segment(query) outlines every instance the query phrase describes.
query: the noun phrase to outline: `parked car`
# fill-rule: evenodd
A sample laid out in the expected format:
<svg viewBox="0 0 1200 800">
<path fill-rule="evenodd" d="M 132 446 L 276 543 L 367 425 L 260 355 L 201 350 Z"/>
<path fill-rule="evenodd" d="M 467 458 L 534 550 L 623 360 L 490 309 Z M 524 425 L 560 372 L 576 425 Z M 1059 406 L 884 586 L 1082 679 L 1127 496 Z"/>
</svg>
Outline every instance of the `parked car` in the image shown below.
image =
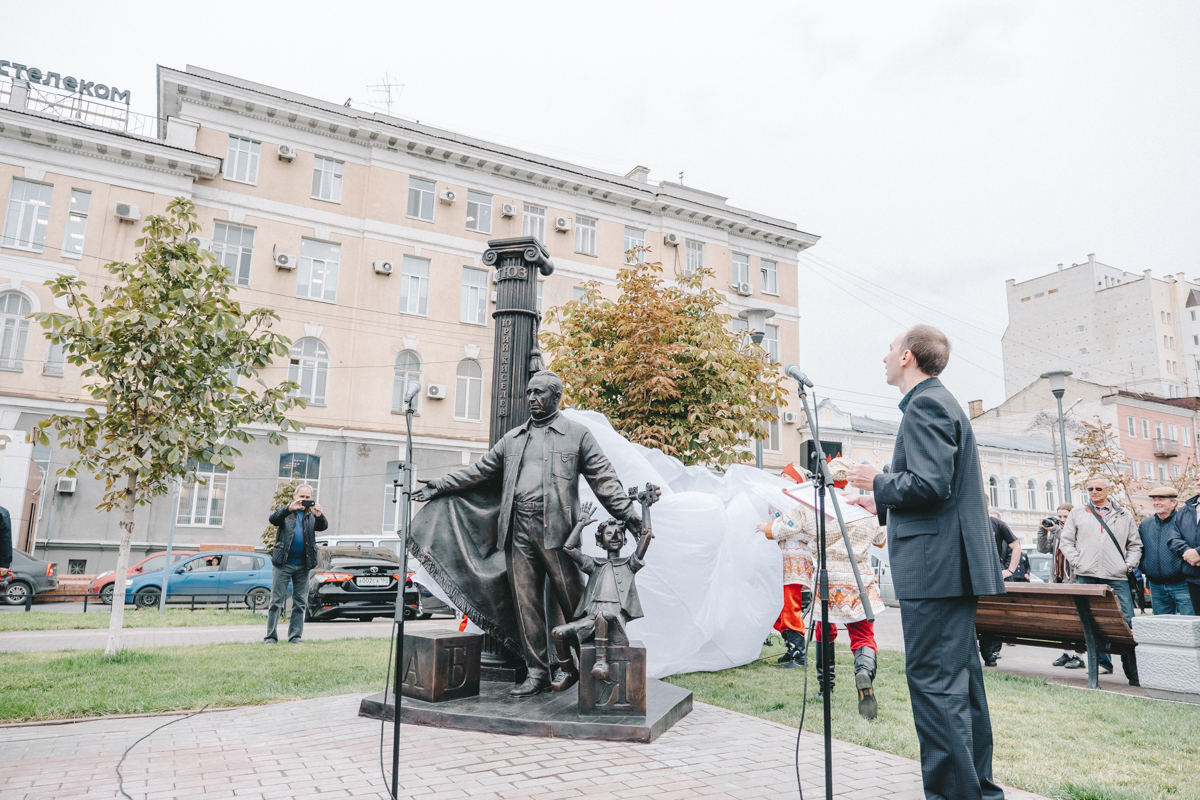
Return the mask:
<svg viewBox="0 0 1200 800">
<path fill-rule="evenodd" d="M 112 600 L 116 573 L 114 569 L 96 576 L 88 586 L 87 594 L 98 595 L 101 601 L 106 604 L 111 604 Z M 160 552 L 149 555 L 127 569 L 126 575 L 127 579 L 144 572 L 154 572 L 162 569 L 166 562 L 166 552 Z M 188 556 L 195 555 L 195 551 L 178 551 L 172 550 L 171 557 L 173 563 L 177 563 Z"/>
<path fill-rule="evenodd" d="M 899 603 L 895 596 L 894 587 L 890 573 L 890 567 L 875 556 L 870 555 L 870 564 L 876 576 L 881 598 L 888 607 L 898 607 Z"/>
<path fill-rule="evenodd" d="M 1029 547 L 1025 547 L 1024 552 L 1029 559 L 1030 567 L 1030 581 L 1048 583 L 1052 582 L 1052 563 L 1053 555 L 1036 552 L 1036 548 Z"/>
<path fill-rule="evenodd" d="M 214 602 L 225 602 L 227 598 L 244 602 L 250 609 L 261 609 L 269 606 L 273 571 L 272 563 L 264 555 L 245 551 L 204 551 L 173 566 L 167 589 L 169 603 Z M 162 586 L 163 571 L 159 569 L 153 572 L 144 572 L 126 580 L 125 602 L 134 604 L 137 609 L 158 607 Z"/>
<path fill-rule="evenodd" d="M 393 617 L 395 613 L 395 604 L 400 565 L 398 555 L 388 547 L 349 547 L 325 546 L 318 549 L 318 565 L 310 574 L 306 621 L 322 621 L 341 617 L 370 621 L 379 616 Z M 414 606 L 419 604 L 415 591 L 406 593 L 406 606 L 411 601 Z"/>
<path fill-rule="evenodd" d="M 8 605 L 23 605 L 31 594 L 35 595 L 56 589 L 59 583 L 56 564 L 46 561 L 37 560 L 22 551 L 14 548 L 12 552 L 12 562 L 9 568 L 13 574 L 12 581 L 5 587 L 3 598 Z"/>
<path fill-rule="evenodd" d="M 456 611 L 435 596 L 424 586 L 413 584 L 412 580 L 413 572 L 407 574 L 405 594 L 406 600 L 406 618 L 430 619 L 435 613 L 450 616 L 456 616 Z M 323 536 L 316 539 L 318 547 L 367 548 L 388 548 L 398 555 L 400 552 L 400 538 L 395 536 L 372 536 L 368 535 L 348 536 Z"/>
</svg>

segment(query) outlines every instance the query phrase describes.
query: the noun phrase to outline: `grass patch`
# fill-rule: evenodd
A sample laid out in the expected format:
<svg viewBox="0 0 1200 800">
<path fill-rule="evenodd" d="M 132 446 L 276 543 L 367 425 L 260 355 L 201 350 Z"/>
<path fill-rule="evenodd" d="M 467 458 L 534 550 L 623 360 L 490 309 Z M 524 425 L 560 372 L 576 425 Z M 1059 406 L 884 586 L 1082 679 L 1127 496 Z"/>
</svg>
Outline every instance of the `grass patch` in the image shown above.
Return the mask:
<svg viewBox="0 0 1200 800">
<path fill-rule="evenodd" d="M 383 688 L 389 648 L 388 639 L 368 638 L 305 643 L 301 645 L 223 644 L 126 650 L 112 658 L 93 651 L 0 653 L 0 721 L 7 722 L 84 717 L 113 714 L 146 713 L 199 708 L 208 703 L 215 707 L 260 704 L 340 694 L 379 691 Z"/>
<path fill-rule="evenodd" d="M 134 610 L 126 608 L 122 628 L 171 627 L 265 624 L 265 614 L 244 610 L 205 609 L 193 611 L 168 608 L 162 615 L 155 610 Z M 0 632 L 9 631 L 93 629 L 109 628 L 110 620 L 109 612 L 105 611 L 83 613 L 31 611 L 0 614 Z"/>
<path fill-rule="evenodd" d="M 993 768 L 997 781 L 1061 800 L 1133 800 L 1137 798 L 1200 798 L 1194 763 L 1200 756 L 1200 707 L 1070 688 L 984 670 L 995 745 Z M 853 680 L 853 659 L 848 647 L 837 647 L 837 684 L 832 697 L 833 737 L 916 760 L 920 759 L 908 693 L 903 652 L 880 651 L 875 684 L 880 716 L 870 723 L 858 716 Z M 804 670 L 777 670 L 772 659 L 716 673 L 691 673 L 670 677 L 667 681 L 691 690 L 699 701 L 792 726 L 799 724 Z M 822 732 L 822 706 L 816 692 L 815 649 L 810 653 L 805 731 Z M 763 657 L 779 655 L 782 647 L 765 647 Z"/>
</svg>

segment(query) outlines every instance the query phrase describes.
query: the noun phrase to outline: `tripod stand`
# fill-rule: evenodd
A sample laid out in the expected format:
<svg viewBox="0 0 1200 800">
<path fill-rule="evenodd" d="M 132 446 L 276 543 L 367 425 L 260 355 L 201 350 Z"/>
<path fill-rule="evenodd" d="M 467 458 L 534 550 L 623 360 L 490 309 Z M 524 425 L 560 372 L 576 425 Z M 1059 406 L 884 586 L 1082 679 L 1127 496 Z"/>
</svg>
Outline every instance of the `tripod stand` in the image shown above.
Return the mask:
<svg viewBox="0 0 1200 800">
<path fill-rule="evenodd" d="M 794 363 L 785 367 L 785 374 L 797 381 L 799 396 L 812 439 L 816 464 L 814 482 L 817 493 L 816 504 L 817 541 L 819 549 L 818 589 L 821 606 L 821 627 L 822 639 L 819 643 L 821 661 L 826 665 L 821 676 L 823 707 L 825 778 L 826 800 L 833 800 L 832 760 L 831 706 L 832 642 L 828 639 L 829 607 L 829 580 L 826 559 L 826 497 L 831 501 L 859 593 L 866 619 L 873 622 L 874 615 L 861 578 L 836 494 L 828 489 L 833 483 L 821 444 L 816 419 L 809 405 L 807 389 L 813 385 Z"/>
</svg>

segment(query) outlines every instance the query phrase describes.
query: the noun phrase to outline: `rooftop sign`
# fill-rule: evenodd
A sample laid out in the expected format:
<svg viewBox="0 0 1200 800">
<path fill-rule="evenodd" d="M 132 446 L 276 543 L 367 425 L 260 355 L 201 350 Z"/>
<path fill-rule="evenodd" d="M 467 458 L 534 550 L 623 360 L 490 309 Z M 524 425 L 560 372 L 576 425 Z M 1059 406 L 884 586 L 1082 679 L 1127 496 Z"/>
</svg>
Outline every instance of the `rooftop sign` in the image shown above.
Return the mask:
<svg viewBox="0 0 1200 800">
<path fill-rule="evenodd" d="M 0 76 L 12 78 L 16 80 L 26 79 L 30 82 L 62 89 L 72 93 L 114 102 L 123 102 L 127 107 L 130 103 L 130 90 L 121 91 L 115 86 L 81 80 L 71 76 L 64 77 L 54 72 L 44 72 L 40 69 L 0 59 Z M 7 69 L 12 69 L 11 74 Z"/>
</svg>

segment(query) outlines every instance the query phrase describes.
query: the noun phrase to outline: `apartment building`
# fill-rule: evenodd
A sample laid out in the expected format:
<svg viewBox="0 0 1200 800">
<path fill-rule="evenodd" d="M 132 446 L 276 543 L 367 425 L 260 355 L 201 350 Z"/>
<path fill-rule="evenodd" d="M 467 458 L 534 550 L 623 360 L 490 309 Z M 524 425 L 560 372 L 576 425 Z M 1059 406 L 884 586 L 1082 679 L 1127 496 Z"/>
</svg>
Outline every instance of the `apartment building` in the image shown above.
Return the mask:
<svg viewBox="0 0 1200 800">
<path fill-rule="evenodd" d="M 1099 262 L 1089 253 L 1087 261 L 1065 267 L 1060 263 L 1054 272 L 1018 283 L 1010 278 L 1006 283 L 1009 322 L 1002 339 L 1006 397 L 1035 381 L 1044 372 L 1068 369 L 1081 379 L 1166 398 L 1200 396 L 1200 283 L 1187 280 L 1182 273 L 1155 279 L 1149 269 L 1136 274 Z"/>
<path fill-rule="evenodd" d="M 736 207 L 720 195 L 671 182 L 651 183 L 646 167 L 612 174 L 377 113 L 370 113 L 199 68 L 158 69 L 156 117 L 149 119 L 53 91 L 19 76 L 0 80 L 0 188 L 8 197 L 0 250 L 0 434 L 13 442 L 0 452 L 0 504 L 23 509 L 21 546 L 60 562 L 63 572 L 96 572 L 116 562 L 117 520 L 94 511 L 102 487 L 88 475 L 73 483 L 54 477 L 70 454 L 23 444 L 24 433 L 49 413 L 81 412 L 88 406 L 77 372 L 25 316 L 55 306 L 44 282 L 66 272 L 99 287 L 110 261 L 132 259 L 144 220 L 179 195 L 195 201 L 200 219 L 199 243 L 230 269 L 241 302 L 278 311 L 278 331 L 294 340 L 291 355 L 261 376 L 269 383 L 295 379 L 309 406 L 293 415 L 308 427 L 277 448 L 259 430 L 231 473 L 208 469 L 208 483 L 183 485 L 175 520 L 177 545 L 258 541 L 273 492 L 282 479 L 311 482 L 339 534 L 376 533 L 396 524 L 386 466 L 404 453 L 403 387 L 415 379 L 423 385 L 412 438 L 419 477 L 430 477 L 472 462 L 487 449 L 492 350 L 493 277 L 480 260 L 489 239 L 532 234 L 544 242 L 556 267 L 538 286 L 539 306 L 546 309 L 578 297 L 585 282 L 597 279 L 611 295 L 628 249 L 641 245 L 669 271 L 709 267 L 732 315 L 754 307 L 774 312 L 764 343 L 778 362 L 796 361 L 798 350 L 798 253 L 819 239 L 785 220 Z M 139 512 L 135 546 L 146 550 L 164 542 L 173 512 L 165 497 Z M 794 459 L 801 437 L 794 424 L 775 424 L 765 440 L 765 464 L 777 468 Z"/>
</svg>

